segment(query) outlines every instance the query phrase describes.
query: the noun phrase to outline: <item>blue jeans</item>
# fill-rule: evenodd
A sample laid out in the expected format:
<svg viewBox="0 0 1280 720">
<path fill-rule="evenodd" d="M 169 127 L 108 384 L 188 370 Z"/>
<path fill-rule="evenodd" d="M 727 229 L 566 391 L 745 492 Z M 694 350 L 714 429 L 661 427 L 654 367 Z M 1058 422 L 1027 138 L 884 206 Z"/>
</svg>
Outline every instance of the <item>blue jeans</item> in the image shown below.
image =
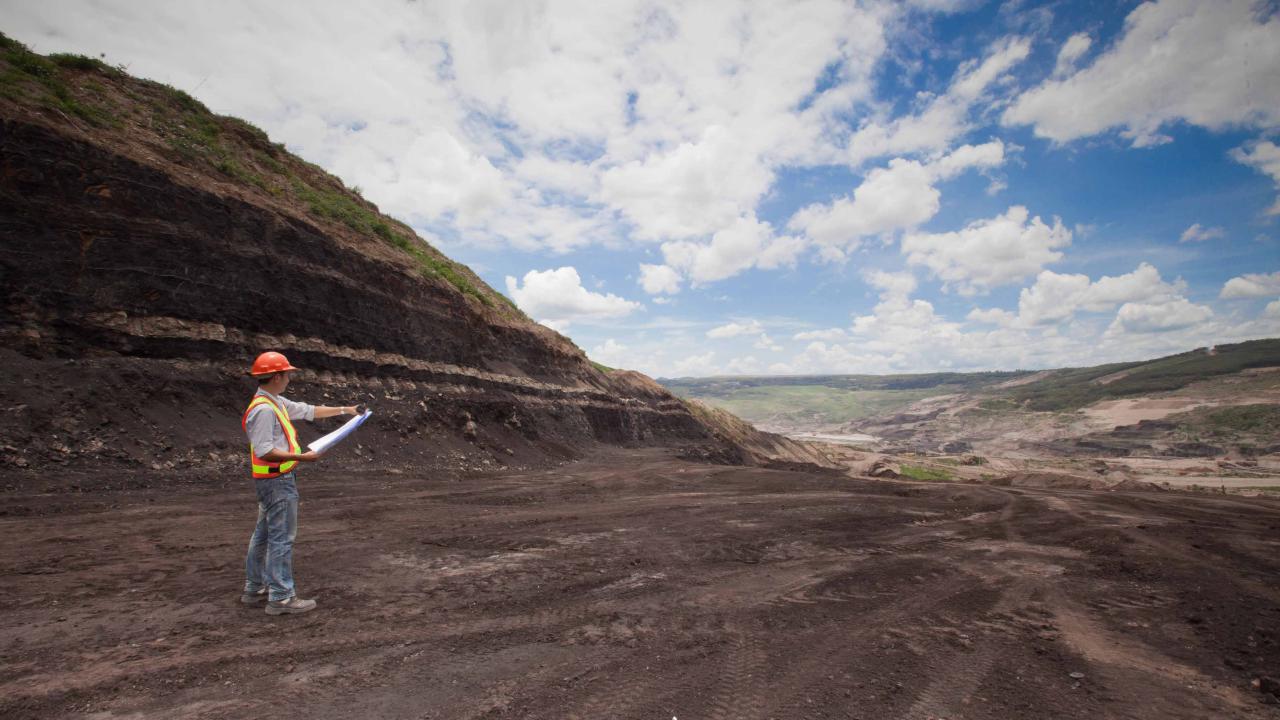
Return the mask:
<svg viewBox="0 0 1280 720">
<path fill-rule="evenodd" d="M 295 594 L 292 570 L 292 550 L 297 531 L 298 493 L 293 472 L 274 478 L 255 480 L 258 500 L 258 522 L 250 539 L 245 564 L 246 576 L 245 593 L 257 593 L 265 584 L 269 589 L 269 601 L 289 600 Z"/>
</svg>

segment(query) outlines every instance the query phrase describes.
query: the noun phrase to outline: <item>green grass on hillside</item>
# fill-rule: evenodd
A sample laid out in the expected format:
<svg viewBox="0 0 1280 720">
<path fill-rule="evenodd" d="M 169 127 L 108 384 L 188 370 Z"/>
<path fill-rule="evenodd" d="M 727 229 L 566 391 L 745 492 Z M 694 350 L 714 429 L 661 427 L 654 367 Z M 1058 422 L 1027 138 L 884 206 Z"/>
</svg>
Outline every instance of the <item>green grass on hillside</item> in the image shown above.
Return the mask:
<svg viewBox="0 0 1280 720">
<path fill-rule="evenodd" d="M 1280 434 L 1280 405 L 1254 404 L 1217 409 L 1207 413 L 1206 426 L 1212 431 L 1221 431 L 1251 433 L 1265 433 Z"/>
<path fill-rule="evenodd" d="M 297 196 L 304 201 L 312 214 L 337 221 L 356 231 L 376 238 L 407 253 L 417 261 L 420 273 L 427 277 L 442 278 L 463 293 L 475 298 L 483 304 L 492 307 L 494 302 L 478 289 L 464 273 L 447 259 L 433 255 L 419 239 L 409 237 L 396 229 L 357 195 L 349 191 L 341 192 L 335 189 L 317 188 L 292 175 L 291 183 Z"/>
<path fill-rule="evenodd" d="M 893 390 L 844 390 L 818 385 L 789 385 L 785 386 L 760 386 L 743 388 L 736 391 L 712 396 L 687 395 L 683 388 L 672 388 L 677 395 L 694 398 L 723 409 L 752 422 L 771 421 L 791 422 L 807 426 L 838 424 L 882 414 L 900 411 L 917 400 L 955 391 L 948 387 L 935 387 L 927 389 Z"/>
<path fill-rule="evenodd" d="M 1009 372 L 943 373 L 884 375 L 758 376 L 663 379 L 661 383 L 678 396 L 695 399 L 724 409 L 753 422 L 772 421 L 810 427 L 843 423 L 902 410 L 917 400 L 944 394 L 975 391 L 1029 374 L 1021 371 Z"/>
<path fill-rule="evenodd" d="M 1213 442 L 1244 442 L 1268 445 L 1280 442 L 1280 404 L 1252 404 L 1215 408 L 1201 408 L 1171 416 L 1170 420 L 1176 422 L 1183 436 L 1189 440 L 1201 440 Z"/>
<path fill-rule="evenodd" d="M 1142 395 L 1176 390 L 1198 381 L 1251 368 L 1280 365 L 1280 338 L 1216 346 L 1213 355 L 1202 349 L 1145 362 L 1125 363 L 1059 371 L 1041 381 L 1010 389 L 1002 395 L 1029 410 L 1052 411 L 1078 408 L 1100 400 Z M 1095 381 L 1101 377 L 1128 370 L 1130 374 L 1105 384 Z"/>
<path fill-rule="evenodd" d="M 944 388 L 948 391 L 975 390 L 1028 375 L 1030 371 L 999 371 L 995 372 L 902 374 L 888 375 L 744 376 L 661 379 L 663 384 L 677 393 L 683 392 L 696 397 L 725 396 L 735 394 L 745 388 L 762 387 L 817 386 L 840 390 L 919 390 Z"/>
<path fill-rule="evenodd" d="M 46 57 L 30 51 L 25 45 L 0 34 L 0 57 L 7 67 L 0 71 L 0 95 L 11 99 L 31 101 L 56 112 L 75 117 L 93 126 L 102 127 L 119 124 L 112 116 L 101 108 L 84 102 L 77 98 L 62 77 L 62 69 L 69 68 L 123 77 L 121 70 L 111 68 L 101 61 L 81 55 L 56 54 Z"/>
<path fill-rule="evenodd" d="M 948 481 L 952 480 L 954 476 L 949 472 L 943 469 L 905 464 L 901 464 L 900 467 L 901 476 L 910 479 L 920 481 Z"/>
</svg>

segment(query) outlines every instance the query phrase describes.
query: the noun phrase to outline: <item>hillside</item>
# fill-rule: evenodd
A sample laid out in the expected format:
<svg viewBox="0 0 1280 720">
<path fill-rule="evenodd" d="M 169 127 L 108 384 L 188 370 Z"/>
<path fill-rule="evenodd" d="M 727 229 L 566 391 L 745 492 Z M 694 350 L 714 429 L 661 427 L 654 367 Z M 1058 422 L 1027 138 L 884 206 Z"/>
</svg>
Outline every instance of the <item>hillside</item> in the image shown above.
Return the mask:
<svg viewBox="0 0 1280 720">
<path fill-rule="evenodd" d="M 779 431 L 818 431 L 849 422 L 901 410 L 914 402 L 931 397 L 980 390 L 991 386 L 1029 376 L 1029 372 L 988 372 L 984 373 L 941 373 L 885 375 L 754 376 L 663 379 L 658 381 L 678 396 L 702 401 L 733 413 L 758 425 Z"/>
<path fill-rule="evenodd" d="M 725 436 L 661 387 L 637 373 L 601 371 L 571 341 L 529 319 L 467 268 L 452 261 L 334 177 L 290 153 L 248 122 L 214 114 L 182 90 L 132 77 L 95 59 L 66 55 L 41 56 L 0 35 L 0 293 L 0 364 L 6 377 L 22 380 L 0 386 L 7 412 L 0 419 L 0 461 L 17 468 L 106 462 L 161 471 L 187 467 L 242 468 L 243 438 L 237 421 L 253 384 L 244 376 L 250 360 L 264 348 L 281 349 L 303 370 L 289 394 L 310 402 L 368 402 L 376 411 L 374 423 L 344 462 L 359 464 L 434 466 L 467 469 L 548 462 L 579 456 L 593 445 L 718 445 Z M 794 442 L 752 436 L 790 461 Z M 303 428 L 304 440 L 332 426 L 332 421 Z"/>
<path fill-rule="evenodd" d="M 838 424 L 858 425 L 860 421 L 876 418 L 884 419 L 928 398 L 961 395 L 978 403 L 982 409 L 1052 412 L 1074 411 L 1094 403 L 1176 391 L 1194 383 L 1258 368 L 1280 367 L 1280 339 L 1267 339 L 1200 349 L 1152 360 L 1032 372 L 1028 371 L 883 375 L 839 375 L 772 377 L 763 376 L 661 379 L 661 383 L 679 396 L 697 399 L 721 407 L 759 424 L 806 430 L 830 429 Z"/>
<path fill-rule="evenodd" d="M 827 454 L 844 462 L 855 475 L 882 472 L 881 467 L 917 480 L 956 480 L 1042 486 L 1115 489 L 1152 483 L 1174 487 L 1200 486 L 1249 492 L 1272 491 L 1280 484 L 1280 340 L 1269 339 L 1205 348 L 1151 360 L 1035 372 L 786 378 L 719 378 L 664 381 L 674 392 L 730 410 L 768 430 L 788 433 L 793 437 L 828 443 Z"/>
</svg>

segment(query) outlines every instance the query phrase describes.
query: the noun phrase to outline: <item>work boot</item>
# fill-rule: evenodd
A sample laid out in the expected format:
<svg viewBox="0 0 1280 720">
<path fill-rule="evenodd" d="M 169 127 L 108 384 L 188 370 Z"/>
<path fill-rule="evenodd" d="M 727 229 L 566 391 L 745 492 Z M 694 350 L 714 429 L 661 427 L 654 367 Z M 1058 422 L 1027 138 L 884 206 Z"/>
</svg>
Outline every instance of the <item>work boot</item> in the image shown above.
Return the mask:
<svg viewBox="0 0 1280 720">
<path fill-rule="evenodd" d="M 298 598 L 296 595 L 285 600 L 268 602 L 265 612 L 270 615 L 294 614 L 303 613 L 315 609 L 316 605 L 315 600 Z"/>
<path fill-rule="evenodd" d="M 255 605 L 263 603 L 268 600 L 268 589 L 264 587 L 254 593 L 243 592 L 240 598 L 240 603 L 247 605 Z"/>
</svg>

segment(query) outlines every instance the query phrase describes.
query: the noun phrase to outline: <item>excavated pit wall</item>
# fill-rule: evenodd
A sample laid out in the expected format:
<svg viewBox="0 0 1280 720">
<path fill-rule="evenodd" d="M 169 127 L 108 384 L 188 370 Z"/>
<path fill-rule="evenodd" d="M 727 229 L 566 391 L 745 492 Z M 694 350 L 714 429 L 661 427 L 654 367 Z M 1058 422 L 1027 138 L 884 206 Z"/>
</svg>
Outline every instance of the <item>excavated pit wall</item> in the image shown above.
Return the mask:
<svg viewBox="0 0 1280 720">
<path fill-rule="evenodd" d="M 254 385 L 243 377 L 244 367 L 264 348 L 282 349 L 303 371 L 290 394 L 320 403 L 370 402 L 378 412 L 366 440 L 386 457 L 444 465 L 466 454 L 503 464 L 572 458 L 594 442 L 629 445 L 703 441 L 709 434 L 678 400 L 657 386 L 624 373 L 615 379 L 594 369 L 580 351 L 536 325 L 504 318 L 448 285 L 331 236 L 307 220 L 173 179 L 166 171 L 44 126 L 4 119 L 0 129 L 0 358 L 8 378 L 1 389 L 8 408 L 0 423 L 0 450 L 21 465 L 109 458 L 160 466 L 229 461 L 243 442 L 238 417 Z M 181 442 L 192 443 L 186 454 L 170 447 Z"/>
</svg>

